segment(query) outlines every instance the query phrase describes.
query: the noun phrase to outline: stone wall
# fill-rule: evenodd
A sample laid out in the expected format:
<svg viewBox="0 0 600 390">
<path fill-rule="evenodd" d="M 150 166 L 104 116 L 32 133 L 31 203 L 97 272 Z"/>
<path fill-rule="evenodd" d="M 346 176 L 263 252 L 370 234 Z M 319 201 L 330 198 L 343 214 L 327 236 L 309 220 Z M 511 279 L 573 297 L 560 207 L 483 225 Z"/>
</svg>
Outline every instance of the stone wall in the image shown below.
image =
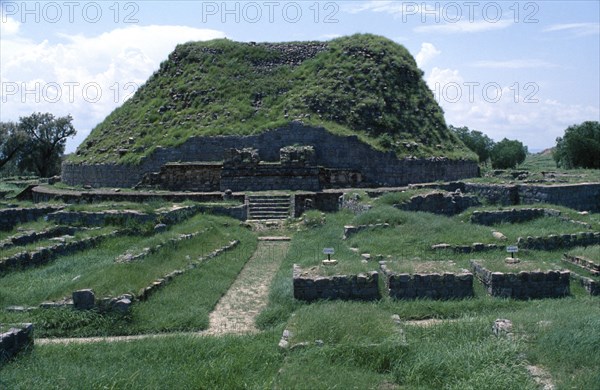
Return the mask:
<svg viewBox="0 0 600 390">
<path fill-rule="evenodd" d="M 431 246 L 431 250 L 450 250 L 456 253 L 470 253 L 490 251 L 502 249 L 506 246 L 499 244 L 494 244 L 474 243 L 470 245 L 454 245 L 443 243 L 437 244 Z"/>
<path fill-rule="evenodd" d="M 310 301 L 321 299 L 362 300 L 370 301 L 379 299 L 380 295 L 378 287 L 378 272 L 372 271 L 367 274 L 349 275 L 337 275 L 328 277 L 320 276 L 310 276 L 303 274 L 300 267 L 294 264 L 293 269 L 293 288 L 294 298 L 299 300 Z"/>
<path fill-rule="evenodd" d="M 572 256 L 567 254 L 563 254 L 563 261 L 576 265 L 586 270 L 592 274 L 596 276 L 600 275 L 600 265 L 594 262 L 583 257 L 577 256 Z"/>
<path fill-rule="evenodd" d="M 582 287 L 587 291 L 587 293 L 593 296 L 597 296 L 600 295 L 600 282 L 587 277 L 581 276 L 575 273 L 571 273 L 571 278 L 579 282 Z"/>
<path fill-rule="evenodd" d="M 166 190 L 175 191 L 200 191 L 205 192 L 220 191 L 221 187 L 221 174 L 222 164 L 218 163 L 196 163 L 169 163 L 162 166 L 159 172 L 148 173 L 142 178 L 141 185 L 144 187 L 153 187 Z"/>
<path fill-rule="evenodd" d="M 104 239 L 114 237 L 122 233 L 117 231 L 102 235 L 86 238 L 76 241 L 59 243 L 46 247 L 28 251 L 20 252 L 14 255 L 0 259 L 0 274 L 7 272 L 12 269 L 24 268 L 46 264 L 59 256 L 91 248 L 97 245 Z"/>
<path fill-rule="evenodd" d="M 344 240 L 348 239 L 353 235 L 357 234 L 365 230 L 371 230 L 385 228 L 389 228 L 391 224 L 385 223 L 377 223 L 379 224 L 360 225 L 356 226 L 348 225 L 344 226 L 344 232 L 342 238 Z"/>
<path fill-rule="evenodd" d="M 190 192 L 184 193 L 162 192 L 160 193 L 147 191 L 121 192 L 117 189 L 113 190 L 92 190 L 82 191 L 62 190 L 54 188 L 42 186 L 37 186 L 32 189 L 33 201 L 37 203 L 40 202 L 47 202 L 51 200 L 58 200 L 67 203 L 84 203 L 88 204 L 106 201 L 127 201 L 140 203 L 155 200 L 162 200 L 172 202 L 182 202 L 188 200 L 199 202 L 217 202 L 224 199 L 224 194 L 220 192 L 204 193 L 198 193 Z M 232 194 L 229 199 L 243 202 L 246 197 L 242 194 Z"/>
<path fill-rule="evenodd" d="M 62 206 L 43 206 L 45 207 L 21 208 L 12 208 L 0 210 L 0 230 L 8 231 L 18 224 L 20 224 L 34 221 L 52 212 L 54 212 L 63 208 Z"/>
<path fill-rule="evenodd" d="M 457 274 L 451 273 L 412 274 L 404 273 L 395 273 L 389 270 L 384 261 L 380 263 L 381 269 L 386 279 L 386 286 L 389 292 L 390 297 L 398 299 L 418 299 L 423 298 L 448 300 L 449 299 L 461 299 L 473 296 L 473 276 L 470 272 L 466 272 Z"/>
<path fill-rule="evenodd" d="M 137 166 L 129 165 L 105 164 L 84 165 L 65 163 L 62 168 L 62 181 L 69 185 L 83 185 L 88 184 L 94 187 L 131 187 L 140 182 L 144 174 L 152 172 L 159 172 L 162 166 L 170 162 L 217 162 L 222 161 L 225 151 L 232 148 L 252 147 L 259 150 L 263 160 L 273 162 L 280 161 L 280 149 L 293 144 L 314 146 L 314 163 L 322 167 L 353 170 L 361 172 L 363 181 L 372 185 L 387 186 L 401 186 L 411 183 L 430 182 L 440 180 L 450 181 L 478 175 L 477 163 L 473 161 L 438 159 L 406 159 L 400 160 L 391 152 L 381 152 L 362 142 L 355 136 L 343 136 L 335 135 L 322 128 L 308 127 L 296 122 L 286 127 L 254 135 L 242 136 L 193 137 L 180 146 L 172 148 L 157 148 L 153 154 Z"/>
<path fill-rule="evenodd" d="M 515 185 L 478 184 L 472 183 L 465 183 L 464 187 L 464 191 L 468 193 L 472 193 L 482 198 L 486 199 L 486 201 L 493 204 L 508 205 L 515 205 L 519 204 L 519 187 Z"/>
<path fill-rule="evenodd" d="M 408 211 L 421 211 L 450 216 L 453 215 L 458 214 L 470 207 L 477 206 L 481 204 L 475 196 L 463 195 L 459 192 L 451 193 L 433 192 L 425 195 L 416 195 L 411 197 L 409 201 L 395 206 L 400 209 Z"/>
<path fill-rule="evenodd" d="M 523 185 L 519 186 L 519 199 L 522 204 L 549 203 L 563 206 L 578 210 L 596 212 L 600 212 L 600 183 L 583 183 L 581 184 L 569 184 L 557 186 Z"/>
<path fill-rule="evenodd" d="M 559 249 L 565 249 L 580 246 L 600 245 L 600 232 L 581 232 L 574 234 L 551 235 L 544 237 L 519 237 L 516 244 L 522 249 L 545 250 L 549 251 Z"/>
<path fill-rule="evenodd" d="M 316 191 L 320 190 L 319 175 L 319 171 L 318 167 L 287 166 L 279 164 L 259 164 L 255 166 L 230 167 L 224 166 L 221 175 L 221 180 L 220 185 L 222 191 L 229 189 L 233 191 L 254 191 L 277 190 L 293 190 Z"/>
<path fill-rule="evenodd" d="M 65 225 L 69 225 L 78 224 L 88 226 L 101 226 L 109 224 L 125 225 L 127 221 L 133 221 L 140 224 L 147 223 L 156 223 L 175 224 L 196 214 L 202 212 L 221 215 L 225 215 L 245 222 L 247 215 L 247 209 L 246 205 L 234 206 L 204 205 L 196 205 L 156 214 L 148 214 L 133 210 L 110 210 L 98 212 L 78 211 L 59 211 L 48 215 L 48 220 Z"/>
<path fill-rule="evenodd" d="M 306 210 L 314 209 L 325 212 L 335 212 L 339 210 L 339 199 L 343 194 L 340 192 L 320 192 L 316 193 L 302 193 L 294 194 L 293 211 L 294 217 L 300 217 Z"/>
<path fill-rule="evenodd" d="M 471 261 L 471 265 L 477 278 L 481 281 L 490 295 L 497 297 L 520 299 L 554 298 L 568 296 L 570 293 L 570 271 L 549 271 L 545 272 L 537 271 L 513 273 L 505 273 L 489 271 L 476 261 Z"/>
<path fill-rule="evenodd" d="M 469 193 L 473 193 L 484 198 L 489 202 L 494 204 L 509 205 L 527 204 L 550 203 L 584 211 L 600 212 L 600 183 L 589 183 L 554 185 L 550 186 L 542 185 L 505 185 L 483 184 L 466 183 L 463 190 Z"/>
<path fill-rule="evenodd" d="M 556 217 L 560 216 L 561 212 L 553 209 L 533 208 L 528 208 L 526 209 L 498 210 L 499 211 L 474 211 L 471 217 L 471 222 L 474 223 L 488 226 L 501 223 L 520 223 L 547 216 L 551 216 Z"/>
<path fill-rule="evenodd" d="M 4 250 L 15 246 L 26 245 L 42 240 L 65 235 L 72 235 L 79 230 L 78 228 L 65 226 L 56 226 L 39 232 L 32 231 L 21 233 L 1 241 L 0 242 L 0 250 Z"/>
<path fill-rule="evenodd" d="M 9 328 L 6 332 L 0 332 L 0 364 L 13 357 L 17 354 L 29 348 L 34 345 L 33 332 L 33 324 L 28 323 Z"/>
</svg>

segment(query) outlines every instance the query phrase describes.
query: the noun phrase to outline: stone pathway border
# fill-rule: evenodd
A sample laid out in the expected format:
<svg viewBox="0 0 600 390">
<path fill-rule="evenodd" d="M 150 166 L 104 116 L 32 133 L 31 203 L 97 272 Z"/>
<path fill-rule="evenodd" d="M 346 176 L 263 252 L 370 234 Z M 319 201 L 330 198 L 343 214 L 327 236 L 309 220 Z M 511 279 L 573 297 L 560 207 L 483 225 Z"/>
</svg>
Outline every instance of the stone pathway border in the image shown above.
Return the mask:
<svg viewBox="0 0 600 390">
<path fill-rule="evenodd" d="M 254 333 L 258 331 L 254 324 L 254 319 L 267 304 L 269 287 L 274 276 L 289 247 L 289 237 L 261 237 L 256 251 L 246 264 L 228 291 L 219 301 L 210 316 L 210 324 L 208 329 L 200 332 L 186 332 L 124 336 L 76 338 L 40 338 L 35 340 L 36 345 L 61 344 L 67 344 L 76 343 L 81 344 L 107 342 L 125 342 L 146 339 L 179 336 L 216 336 L 228 334 L 241 334 Z"/>
</svg>

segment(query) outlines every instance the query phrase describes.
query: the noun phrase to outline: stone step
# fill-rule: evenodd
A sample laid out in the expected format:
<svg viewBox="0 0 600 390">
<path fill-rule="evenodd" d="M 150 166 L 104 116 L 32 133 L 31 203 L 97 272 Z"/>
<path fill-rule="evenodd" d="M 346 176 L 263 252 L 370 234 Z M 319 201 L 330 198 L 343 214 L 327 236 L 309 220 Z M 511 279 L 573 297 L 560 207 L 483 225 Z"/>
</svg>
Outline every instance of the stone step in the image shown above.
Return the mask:
<svg viewBox="0 0 600 390">
<path fill-rule="evenodd" d="M 287 214 L 259 214 L 257 215 L 250 215 L 248 219 L 251 220 L 262 220 L 281 219 L 286 219 L 290 216 Z"/>
<path fill-rule="evenodd" d="M 289 211 L 287 210 L 259 210 L 255 211 L 251 211 L 250 210 L 249 215 L 268 215 L 266 214 L 272 215 L 289 215 Z"/>
<path fill-rule="evenodd" d="M 256 209 L 268 209 L 272 208 L 280 210 L 289 210 L 291 205 L 287 204 L 250 204 L 248 208 L 251 210 Z"/>
<path fill-rule="evenodd" d="M 290 202 L 290 196 L 265 196 L 263 195 L 259 196 L 249 195 L 247 197 L 250 202 L 263 201 L 267 200 L 271 201 L 272 200 Z"/>
<path fill-rule="evenodd" d="M 290 216 L 291 202 L 291 197 L 288 195 L 250 195 L 246 197 L 248 204 L 248 219 L 255 220 L 284 219 L 288 218 Z"/>
</svg>

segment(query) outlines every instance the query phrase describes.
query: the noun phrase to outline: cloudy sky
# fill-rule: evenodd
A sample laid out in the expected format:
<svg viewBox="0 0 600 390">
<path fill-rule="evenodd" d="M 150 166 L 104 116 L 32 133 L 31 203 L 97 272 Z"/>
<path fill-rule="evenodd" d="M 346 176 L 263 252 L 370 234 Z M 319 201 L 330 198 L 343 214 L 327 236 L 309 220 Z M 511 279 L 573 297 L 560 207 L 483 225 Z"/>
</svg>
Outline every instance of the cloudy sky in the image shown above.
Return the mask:
<svg viewBox="0 0 600 390">
<path fill-rule="evenodd" d="M 413 54 L 444 111 L 448 123 L 482 131 L 497 141 L 505 137 L 522 141 L 533 151 L 551 147 L 567 126 L 587 120 L 600 120 L 600 1 L 561 1 L 471 1 L 459 2 L 403 1 L 112 1 L 0 1 L 0 121 L 12 121 L 36 111 L 73 116 L 78 135 L 67 143 L 67 152 L 73 151 L 95 125 L 130 96 L 158 67 L 178 43 L 226 37 L 238 41 L 279 41 L 324 40 L 355 33 L 372 33 L 385 36 L 403 45 Z"/>
</svg>

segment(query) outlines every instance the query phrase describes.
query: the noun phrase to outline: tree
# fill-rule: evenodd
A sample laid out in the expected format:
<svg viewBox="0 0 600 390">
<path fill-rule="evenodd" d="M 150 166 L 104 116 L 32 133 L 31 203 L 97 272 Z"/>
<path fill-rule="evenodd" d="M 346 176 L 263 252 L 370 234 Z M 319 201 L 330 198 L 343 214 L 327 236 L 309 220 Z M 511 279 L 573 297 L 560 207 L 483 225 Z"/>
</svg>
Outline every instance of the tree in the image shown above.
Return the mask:
<svg viewBox="0 0 600 390">
<path fill-rule="evenodd" d="M 559 167 L 568 168 L 587 168 L 600 169 L 600 123 L 597 121 L 587 121 L 577 125 L 572 125 L 567 128 L 563 137 L 558 137 L 556 147 L 553 153 L 553 157 Z"/>
<path fill-rule="evenodd" d="M 17 123 L 11 122 L 0 122 L 0 169 L 6 164 L 17 157 L 19 153 L 24 147 L 27 141 L 27 136 L 19 128 Z"/>
<path fill-rule="evenodd" d="M 489 159 L 491 151 L 494 145 L 494 141 L 486 135 L 479 131 L 474 130 L 470 131 L 468 127 L 460 127 L 449 126 L 450 130 L 454 131 L 458 137 L 467 147 L 478 155 L 479 163 L 487 164 L 487 160 Z"/>
<path fill-rule="evenodd" d="M 495 144 L 491 151 L 490 158 L 491 156 L 492 167 L 501 169 L 514 168 L 525 160 L 527 153 L 527 149 L 520 141 L 514 140 L 509 140 L 505 138 L 503 140 Z"/>
<path fill-rule="evenodd" d="M 20 118 L 19 129 L 27 135 L 28 141 L 20 153 L 22 157 L 19 162 L 19 168 L 22 170 L 30 170 L 42 177 L 48 177 L 60 173 L 61 158 L 64 152 L 65 144 L 67 138 L 75 135 L 76 131 L 71 123 L 73 119 L 70 115 L 63 117 L 56 118 L 50 113 L 34 113 L 30 116 Z"/>
</svg>

